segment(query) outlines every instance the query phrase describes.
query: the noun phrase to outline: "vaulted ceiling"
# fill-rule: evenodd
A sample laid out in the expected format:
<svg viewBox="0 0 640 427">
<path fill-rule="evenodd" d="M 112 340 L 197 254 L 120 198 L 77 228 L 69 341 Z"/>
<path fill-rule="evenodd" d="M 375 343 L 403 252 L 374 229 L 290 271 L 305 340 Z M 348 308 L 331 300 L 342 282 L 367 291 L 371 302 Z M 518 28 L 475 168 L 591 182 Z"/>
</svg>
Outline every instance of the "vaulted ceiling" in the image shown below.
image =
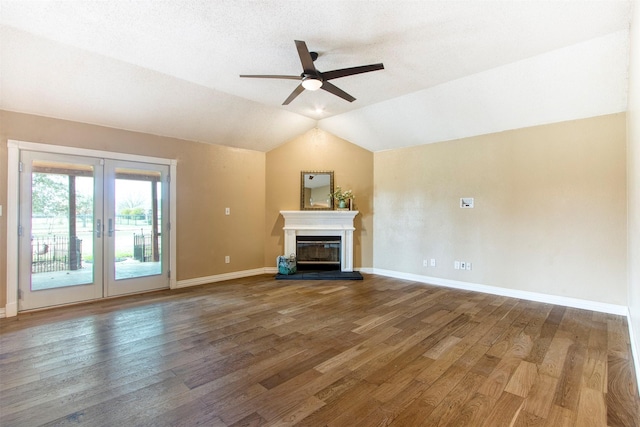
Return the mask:
<svg viewBox="0 0 640 427">
<path fill-rule="evenodd" d="M 10 110 L 265 152 L 317 126 L 372 151 L 436 142 L 510 129 L 626 111 L 631 2 L 619 0 L 587 1 L 571 0 L 358 1 L 228 0 L 208 1 L 0 1 L 0 108 Z M 331 81 L 357 99 L 352 104 L 323 90 L 304 92 L 286 107 L 281 104 L 299 83 L 293 80 L 241 79 L 240 74 L 300 74 L 302 69 L 293 40 L 305 40 L 310 50 L 320 53 L 314 65 L 323 71 L 381 62 L 386 69 Z"/>
</svg>

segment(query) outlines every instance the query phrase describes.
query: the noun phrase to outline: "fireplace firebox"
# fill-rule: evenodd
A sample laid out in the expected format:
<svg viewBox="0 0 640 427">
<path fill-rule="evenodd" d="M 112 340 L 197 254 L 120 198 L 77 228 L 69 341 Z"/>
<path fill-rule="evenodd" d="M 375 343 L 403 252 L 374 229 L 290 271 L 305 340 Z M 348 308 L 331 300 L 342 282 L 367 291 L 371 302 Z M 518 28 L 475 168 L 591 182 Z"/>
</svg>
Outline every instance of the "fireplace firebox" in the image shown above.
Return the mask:
<svg viewBox="0 0 640 427">
<path fill-rule="evenodd" d="M 341 270 L 341 236 L 296 236 L 296 253 L 298 269 L 305 270 L 313 269 L 324 270 Z"/>
<path fill-rule="evenodd" d="M 284 218 L 284 255 L 297 254 L 297 237 L 303 237 L 319 238 L 317 236 L 339 238 L 340 243 L 339 258 L 339 263 L 331 265 L 333 269 L 338 269 L 343 272 L 353 272 L 353 258 L 354 244 L 353 239 L 354 229 L 354 218 L 359 211 L 322 211 L 304 210 L 302 211 L 279 211 Z"/>
</svg>

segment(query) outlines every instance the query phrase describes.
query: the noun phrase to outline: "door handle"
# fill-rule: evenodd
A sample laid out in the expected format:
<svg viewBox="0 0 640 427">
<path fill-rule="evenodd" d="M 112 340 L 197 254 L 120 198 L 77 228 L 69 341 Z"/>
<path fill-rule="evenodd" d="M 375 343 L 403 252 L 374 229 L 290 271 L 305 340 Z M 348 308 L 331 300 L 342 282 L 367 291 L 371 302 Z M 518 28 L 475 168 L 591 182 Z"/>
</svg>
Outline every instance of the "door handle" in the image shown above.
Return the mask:
<svg viewBox="0 0 640 427">
<path fill-rule="evenodd" d="M 113 220 L 114 219 L 110 218 L 108 220 L 108 237 L 112 237 L 114 232 L 113 225 Z"/>
<path fill-rule="evenodd" d="M 97 219 L 96 224 L 96 231 L 95 229 L 96 237 L 99 238 L 100 238 L 102 233 L 102 223 L 101 219 Z"/>
</svg>

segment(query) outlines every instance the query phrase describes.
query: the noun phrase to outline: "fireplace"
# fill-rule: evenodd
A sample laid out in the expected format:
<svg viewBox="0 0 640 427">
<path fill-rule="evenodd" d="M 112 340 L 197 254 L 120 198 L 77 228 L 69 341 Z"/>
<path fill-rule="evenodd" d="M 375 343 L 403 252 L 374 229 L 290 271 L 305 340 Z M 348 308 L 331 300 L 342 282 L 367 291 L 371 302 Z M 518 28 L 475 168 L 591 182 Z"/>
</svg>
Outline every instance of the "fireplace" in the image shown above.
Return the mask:
<svg viewBox="0 0 640 427">
<path fill-rule="evenodd" d="M 344 272 L 353 272 L 353 233 L 355 229 L 353 223 L 358 211 L 310 211 L 280 211 L 285 220 L 284 233 L 284 255 L 296 254 L 298 259 L 299 267 L 314 268 L 310 262 L 322 261 L 319 265 L 329 266 Z M 307 264 L 300 264 L 300 255 L 307 256 L 307 254 L 298 254 L 298 241 L 305 242 L 312 242 L 323 241 L 323 243 L 315 244 L 303 243 L 303 251 L 310 251 L 312 258 L 324 258 L 320 260 L 306 260 Z M 330 253 L 338 257 L 339 261 L 335 260 L 327 261 Z M 316 254 L 310 248 L 314 245 L 321 245 Z"/>
<path fill-rule="evenodd" d="M 308 270 L 312 269 L 323 270 L 340 270 L 341 258 L 341 236 L 296 236 L 296 246 L 297 266 L 299 270 Z"/>
</svg>

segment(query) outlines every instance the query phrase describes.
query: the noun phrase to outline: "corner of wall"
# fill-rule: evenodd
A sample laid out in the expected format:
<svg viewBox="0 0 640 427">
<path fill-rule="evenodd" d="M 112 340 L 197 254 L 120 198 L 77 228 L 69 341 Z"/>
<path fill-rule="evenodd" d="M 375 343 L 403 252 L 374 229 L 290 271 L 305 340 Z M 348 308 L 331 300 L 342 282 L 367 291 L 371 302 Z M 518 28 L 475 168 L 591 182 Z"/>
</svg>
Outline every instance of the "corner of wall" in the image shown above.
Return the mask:
<svg viewBox="0 0 640 427">
<path fill-rule="evenodd" d="M 640 56 L 638 47 L 640 47 L 640 4 L 632 1 L 629 59 L 629 79 L 627 117 L 627 205 L 628 248 L 627 257 L 628 269 L 627 273 L 629 310 L 628 317 L 630 340 L 636 371 L 636 377 L 638 384 L 638 391 L 640 395 Z"/>
</svg>

